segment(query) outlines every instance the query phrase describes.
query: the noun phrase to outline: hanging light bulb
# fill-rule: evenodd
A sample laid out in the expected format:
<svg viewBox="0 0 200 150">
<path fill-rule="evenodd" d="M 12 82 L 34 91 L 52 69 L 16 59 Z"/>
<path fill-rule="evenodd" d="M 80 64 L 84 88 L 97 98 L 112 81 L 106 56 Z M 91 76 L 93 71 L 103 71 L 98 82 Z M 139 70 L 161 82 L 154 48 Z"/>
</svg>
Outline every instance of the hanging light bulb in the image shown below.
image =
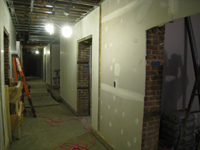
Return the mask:
<svg viewBox="0 0 200 150">
<path fill-rule="evenodd" d="M 54 28 L 52 23 L 51 25 L 50 23 L 45 26 L 46 31 L 50 33 L 50 35 L 54 32 Z"/>
<path fill-rule="evenodd" d="M 62 28 L 62 33 L 64 37 L 70 37 L 72 35 L 72 31 L 71 27 L 67 26 L 66 26 Z"/>
<path fill-rule="evenodd" d="M 37 50 L 34 52 L 37 54 L 39 54 L 39 51 Z"/>
</svg>

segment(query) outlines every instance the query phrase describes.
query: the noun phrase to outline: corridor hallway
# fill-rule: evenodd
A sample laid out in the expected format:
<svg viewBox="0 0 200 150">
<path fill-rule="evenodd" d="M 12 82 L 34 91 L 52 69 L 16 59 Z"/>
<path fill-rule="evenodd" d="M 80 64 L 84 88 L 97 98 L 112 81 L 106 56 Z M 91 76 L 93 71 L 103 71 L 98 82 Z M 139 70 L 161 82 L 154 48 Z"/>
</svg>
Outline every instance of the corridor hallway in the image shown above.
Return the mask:
<svg viewBox="0 0 200 150">
<path fill-rule="evenodd" d="M 80 121 L 74 120 L 69 121 L 61 122 L 59 126 L 52 126 L 44 121 L 45 119 L 40 117 L 37 112 L 37 118 L 33 118 L 30 108 L 27 108 L 27 99 L 25 98 L 26 111 L 27 111 L 24 115 L 24 121 L 20 127 L 21 137 L 19 141 L 17 138 L 17 130 L 12 133 L 13 142 L 10 145 L 9 150 L 51 150 L 55 147 L 67 142 L 79 144 L 77 143 L 81 142 L 85 142 L 89 146 L 93 144 L 93 139 L 91 135 L 89 130 L 85 130 L 84 127 L 85 120 Z M 34 106 L 36 111 L 41 113 L 41 115 L 49 117 L 53 119 L 58 119 L 67 120 L 76 117 L 62 102 L 57 102 L 50 97 L 50 93 L 47 92 L 47 87 L 45 82 L 38 78 L 32 78 L 26 78 L 31 80 L 26 82 L 31 86 L 30 91 Z M 106 150 L 106 148 L 95 138 L 95 144 L 89 150 Z M 89 116 L 85 117 L 89 120 L 85 128 L 89 128 L 91 121 Z M 64 150 L 63 148 L 59 147 L 55 150 Z"/>
</svg>

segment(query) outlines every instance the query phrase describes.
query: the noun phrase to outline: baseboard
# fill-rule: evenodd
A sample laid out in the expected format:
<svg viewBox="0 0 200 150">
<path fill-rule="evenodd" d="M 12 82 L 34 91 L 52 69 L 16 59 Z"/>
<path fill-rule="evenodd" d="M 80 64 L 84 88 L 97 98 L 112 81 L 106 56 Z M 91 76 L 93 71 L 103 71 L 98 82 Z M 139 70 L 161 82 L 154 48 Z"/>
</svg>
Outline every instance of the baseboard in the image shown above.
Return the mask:
<svg viewBox="0 0 200 150">
<path fill-rule="evenodd" d="M 91 130 L 93 134 L 99 141 L 102 145 L 104 145 L 105 148 L 109 150 L 118 150 L 112 145 L 102 136 L 100 132 L 95 129 L 95 128 L 91 126 Z"/>
<path fill-rule="evenodd" d="M 64 99 L 60 96 L 60 100 L 70 109 L 75 116 L 78 116 L 77 110 L 76 112 Z"/>
</svg>

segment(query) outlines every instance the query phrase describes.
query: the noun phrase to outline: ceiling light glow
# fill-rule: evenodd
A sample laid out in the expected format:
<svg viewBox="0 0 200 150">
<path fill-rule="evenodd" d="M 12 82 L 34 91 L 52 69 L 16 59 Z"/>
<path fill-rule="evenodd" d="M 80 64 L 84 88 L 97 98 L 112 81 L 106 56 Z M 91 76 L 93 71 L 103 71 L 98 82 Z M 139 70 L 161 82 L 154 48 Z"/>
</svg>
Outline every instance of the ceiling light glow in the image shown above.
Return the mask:
<svg viewBox="0 0 200 150">
<path fill-rule="evenodd" d="M 47 24 L 45 27 L 46 31 L 50 33 L 50 36 L 54 31 L 54 29 L 53 24 Z"/>
<path fill-rule="evenodd" d="M 39 51 L 37 50 L 34 52 L 37 54 L 39 54 Z"/>
<path fill-rule="evenodd" d="M 72 31 L 71 27 L 67 26 L 66 26 L 62 28 L 62 33 L 64 37 L 70 37 L 72 35 Z"/>
</svg>

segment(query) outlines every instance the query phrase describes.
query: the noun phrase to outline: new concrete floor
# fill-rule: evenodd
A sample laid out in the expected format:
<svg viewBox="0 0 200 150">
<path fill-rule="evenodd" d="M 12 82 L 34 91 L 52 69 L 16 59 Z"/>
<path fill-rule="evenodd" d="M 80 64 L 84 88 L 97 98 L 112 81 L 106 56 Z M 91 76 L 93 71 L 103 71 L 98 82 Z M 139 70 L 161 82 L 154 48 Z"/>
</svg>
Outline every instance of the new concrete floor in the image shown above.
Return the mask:
<svg viewBox="0 0 200 150">
<path fill-rule="evenodd" d="M 12 131 L 13 141 L 10 145 L 9 150 L 52 150 L 53 148 L 66 142 L 76 143 L 83 142 L 87 143 L 89 146 L 93 144 L 93 139 L 89 131 L 84 129 L 85 120 L 80 121 L 74 120 L 69 121 L 65 122 L 61 122 L 59 126 L 54 127 L 44 121 L 44 119 L 37 114 L 37 118 L 33 118 L 30 108 L 26 108 L 27 112 L 24 115 L 24 121 L 20 128 L 21 136 L 20 140 L 17 139 L 17 131 Z M 61 119 L 65 120 L 70 119 L 76 117 L 62 102 L 58 102 L 58 104 L 52 105 L 43 105 L 35 107 L 36 111 L 41 113 L 42 116 L 46 116 L 55 119 Z M 31 78 L 28 83 L 31 87 L 31 95 L 38 97 L 39 95 L 42 97 L 47 96 L 46 90 L 47 86 L 43 81 L 37 78 Z M 106 148 L 95 138 L 95 145 L 89 149 L 93 150 L 106 150 Z M 89 121 L 86 127 L 89 128 L 91 121 L 90 115 L 86 117 Z M 61 150 L 64 149 L 60 147 L 55 150 Z M 55 91 L 55 93 L 59 94 L 59 91 Z M 33 102 L 34 104 L 34 99 Z"/>
</svg>

